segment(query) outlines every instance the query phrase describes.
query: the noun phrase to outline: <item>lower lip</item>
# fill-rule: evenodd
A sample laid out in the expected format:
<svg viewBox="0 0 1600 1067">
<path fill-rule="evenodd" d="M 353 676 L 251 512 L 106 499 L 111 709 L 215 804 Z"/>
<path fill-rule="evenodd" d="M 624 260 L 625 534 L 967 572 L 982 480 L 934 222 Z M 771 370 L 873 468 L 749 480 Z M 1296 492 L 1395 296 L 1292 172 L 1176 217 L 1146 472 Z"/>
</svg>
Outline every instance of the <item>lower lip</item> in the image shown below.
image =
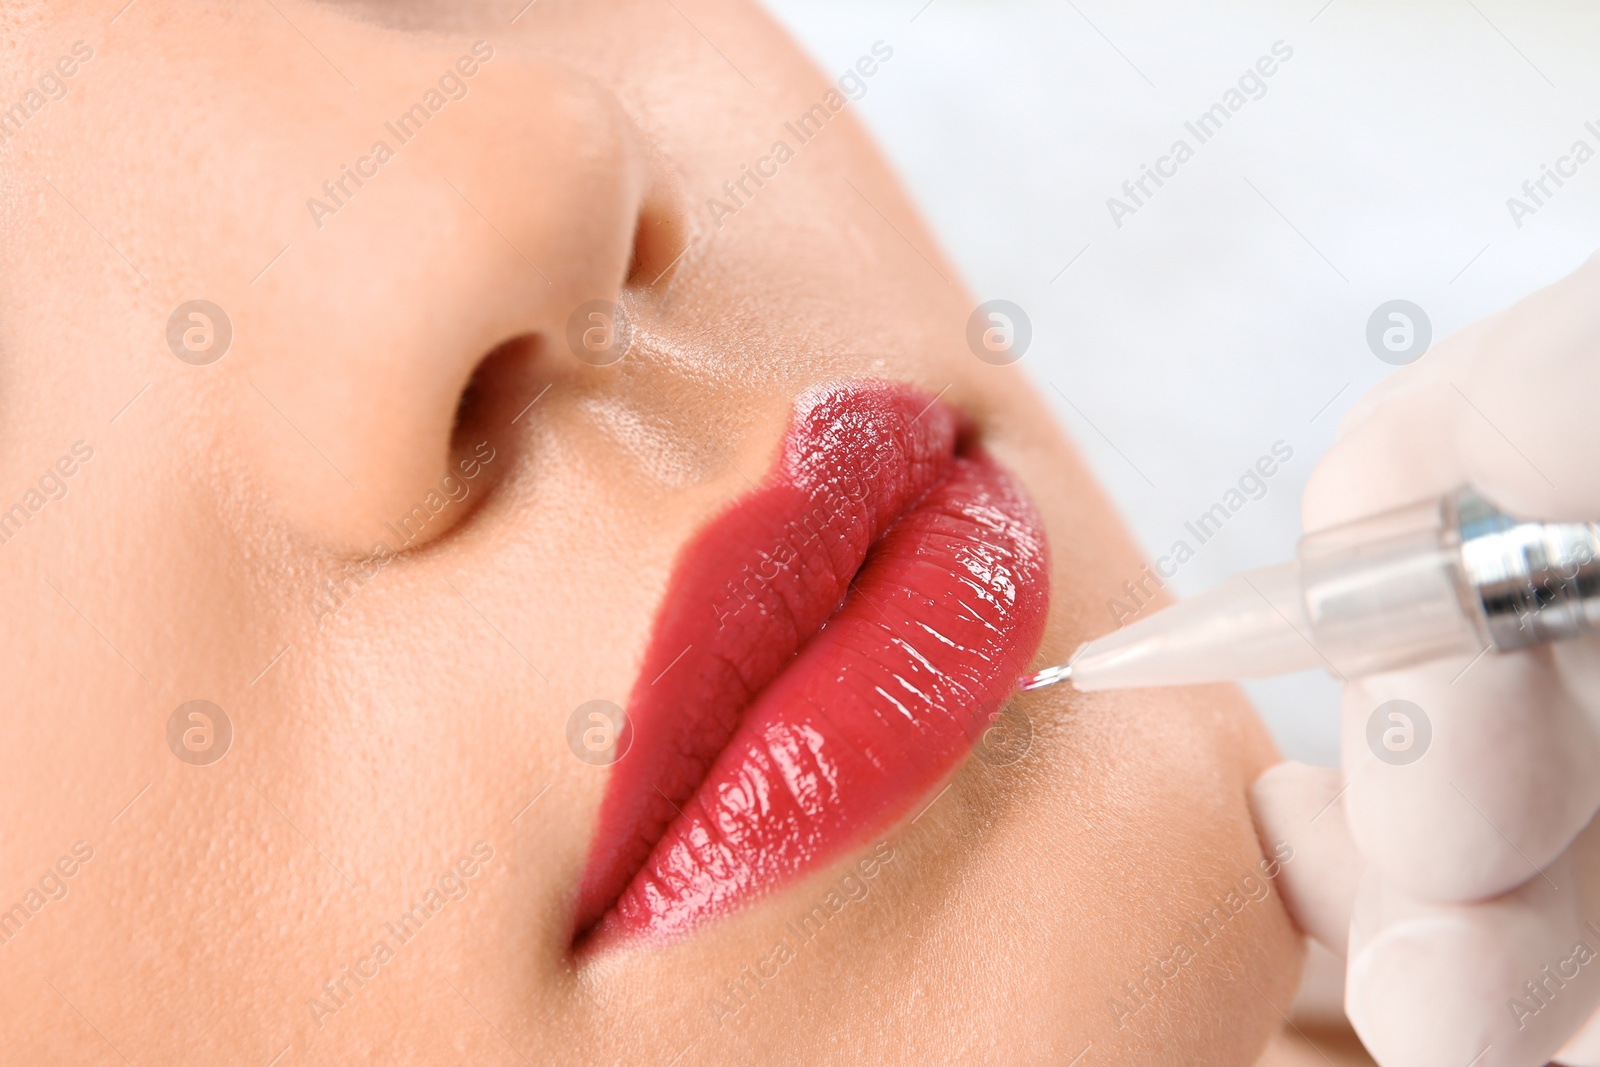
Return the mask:
<svg viewBox="0 0 1600 1067">
<path fill-rule="evenodd" d="M 735 503 L 683 548 L 628 707 L 633 743 L 612 772 L 576 905 L 575 932 L 585 942 L 677 937 L 837 857 L 906 813 L 960 762 L 1006 700 L 1041 639 L 1048 603 L 1047 552 L 1040 519 L 1015 480 L 973 445 L 956 410 L 904 386 L 873 382 L 819 387 L 798 400 L 777 466 L 762 486 Z"/>
</svg>

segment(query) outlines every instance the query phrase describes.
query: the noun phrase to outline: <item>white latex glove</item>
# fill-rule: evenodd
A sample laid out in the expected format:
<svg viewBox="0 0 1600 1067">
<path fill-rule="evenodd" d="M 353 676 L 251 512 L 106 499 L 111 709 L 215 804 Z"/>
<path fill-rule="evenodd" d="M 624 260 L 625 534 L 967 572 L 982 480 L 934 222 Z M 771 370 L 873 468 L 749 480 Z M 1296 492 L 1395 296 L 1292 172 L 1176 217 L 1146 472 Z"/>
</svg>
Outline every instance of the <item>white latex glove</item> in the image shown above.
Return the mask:
<svg viewBox="0 0 1600 1067">
<path fill-rule="evenodd" d="M 1508 654 L 1486 653 L 1348 681 L 1342 700 L 1342 773 L 1286 763 L 1271 769 L 1256 783 L 1251 795 L 1264 840 L 1288 840 L 1296 850 L 1278 882 L 1301 928 L 1348 959 L 1345 1010 L 1381 1067 L 1536 1067 L 1554 1058 L 1576 1067 L 1600 1067 L 1600 649 L 1600 640 L 1584 638 Z M 1471 485 L 1513 516 L 1554 521 L 1600 521 L 1600 256 L 1575 274 L 1440 345 L 1367 396 L 1347 418 L 1334 447 L 1314 472 L 1303 505 L 1309 532 Z M 1430 746 L 1416 762 L 1393 766 L 1368 749 L 1368 721 L 1379 704 L 1400 697 L 1421 707 L 1432 725 Z"/>
</svg>

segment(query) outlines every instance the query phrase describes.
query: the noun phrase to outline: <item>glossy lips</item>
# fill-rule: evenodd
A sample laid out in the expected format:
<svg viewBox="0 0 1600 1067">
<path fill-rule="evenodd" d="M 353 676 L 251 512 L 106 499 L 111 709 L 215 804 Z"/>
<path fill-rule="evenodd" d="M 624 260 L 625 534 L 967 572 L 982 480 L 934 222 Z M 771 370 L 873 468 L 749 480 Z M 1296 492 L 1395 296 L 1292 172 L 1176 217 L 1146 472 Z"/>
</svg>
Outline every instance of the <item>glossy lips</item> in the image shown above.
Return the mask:
<svg viewBox="0 0 1600 1067">
<path fill-rule="evenodd" d="M 1040 520 L 1016 482 L 965 438 L 958 413 L 916 391 L 884 382 L 818 387 L 798 401 L 779 463 L 763 486 L 736 502 L 683 549 L 628 708 L 634 734 L 629 753 L 614 766 L 576 907 L 575 932 L 581 936 L 677 935 L 829 859 L 904 813 L 959 762 L 1008 696 L 1042 636 L 1048 597 L 1046 548 Z"/>
</svg>

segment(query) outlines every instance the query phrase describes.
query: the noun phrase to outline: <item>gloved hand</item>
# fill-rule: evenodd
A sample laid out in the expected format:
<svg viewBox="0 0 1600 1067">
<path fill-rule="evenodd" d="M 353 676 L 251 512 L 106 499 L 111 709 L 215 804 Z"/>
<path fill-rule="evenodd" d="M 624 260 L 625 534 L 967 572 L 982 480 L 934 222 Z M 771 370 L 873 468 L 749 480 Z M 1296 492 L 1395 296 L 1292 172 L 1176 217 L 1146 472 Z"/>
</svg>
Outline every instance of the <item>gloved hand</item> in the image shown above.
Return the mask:
<svg viewBox="0 0 1600 1067">
<path fill-rule="evenodd" d="M 1258 779 L 1251 796 L 1264 839 L 1290 841 L 1296 852 L 1278 880 L 1288 906 L 1304 930 L 1347 959 L 1346 1010 L 1355 1028 L 1382 1067 L 1535 1067 L 1553 1059 L 1577 1067 L 1600 1066 L 1600 640 L 1582 637 L 1519 652 L 1467 657 L 1347 681 L 1342 700 L 1342 772 L 1281 763 Z M 1314 472 L 1304 500 L 1305 528 L 1312 531 L 1470 485 L 1517 518 L 1600 522 L 1600 256 L 1574 274 L 1440 345 L 1365 397 L 1347 419 L 1334 447 Z M 1369 721 L 1380 704 L 1398 697 L 1420 706 L 1432 729 L 1425 752 L 1412 763 L 1369 743 Z M 1393 740 L 1405 743 L 1405 723 L 1380 723 Z"/>
</svg>

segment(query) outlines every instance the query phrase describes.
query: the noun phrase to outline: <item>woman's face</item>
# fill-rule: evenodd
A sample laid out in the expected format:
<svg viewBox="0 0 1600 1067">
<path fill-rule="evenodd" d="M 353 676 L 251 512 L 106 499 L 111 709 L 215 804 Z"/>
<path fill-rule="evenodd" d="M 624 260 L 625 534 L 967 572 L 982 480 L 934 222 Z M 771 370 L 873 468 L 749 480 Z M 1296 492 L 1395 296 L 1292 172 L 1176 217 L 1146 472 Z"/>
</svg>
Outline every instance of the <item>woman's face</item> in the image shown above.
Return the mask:
<svg viewBox="0 0 1600 1067">
<path fill-rule="evenodd" d="M 969 298 L 851 113 L 915 40 L 897 14 L 849 71 L 816 72 L 755 6 L 735 1 L 331 6 L 117 1 L 4 7 L 0 445 L 0 657 L 9 695 L 0 776 L 0 1000 L 7 1062 L 502 1063 L 1243 1063 L 1259 1052 L 1293 989 L 1298 951 L 1244 803 L 1271 747 L 1231 689 L 1081 696 L 1057 687 L 1004 705 L 1014 673 L 1061 660 L 1112 623 L 1106 604 L 1143 562 L 1018 368 L 978 359 Z"/>
</svg>

